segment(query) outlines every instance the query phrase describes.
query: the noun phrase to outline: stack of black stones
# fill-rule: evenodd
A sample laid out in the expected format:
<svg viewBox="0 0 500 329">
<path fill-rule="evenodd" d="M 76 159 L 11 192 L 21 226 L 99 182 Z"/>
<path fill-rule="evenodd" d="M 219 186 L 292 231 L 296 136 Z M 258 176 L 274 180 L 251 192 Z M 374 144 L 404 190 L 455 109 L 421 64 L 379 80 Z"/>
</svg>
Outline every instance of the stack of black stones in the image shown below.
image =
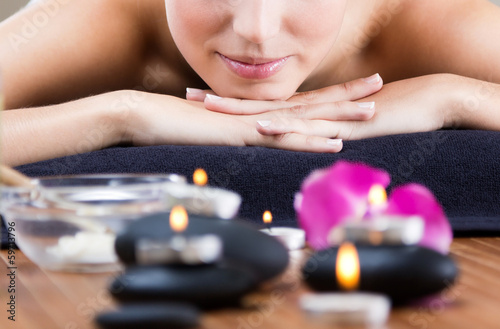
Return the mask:
<svg viewBox="0 0 500 329">
<path fill-rule="evenodd" d="M 188 228 L 182 234 L 188 238 L 210 234 L 218 236 L 222 242 L 223 251 L 219 261 L 209 264 L 196 265 L 180 264 L 161 264 L 139 265 L 136 252 L 137 243 L 142 239 L 163 239 L 168 242 L 176 234 L 169 226 L 169 213 L 162 213 L 148 216 L 133 223 L 117 237 L 115 246 L 118 256 L 126 266 L 124 273 L 110 284 L 109 291 L 120 304 L 117 310 L 101 314 L 95 319 L 99 326 L 104 329 L 119 328 L 148 328 L 193 327 L 199 324 L 201 312 L 226 307 L 239 306 L 242 297 L 253 291 L 262 283 L 282 273 L 288 265 L 289 261 L 288 251 L 278 240 L 263 233 L 251 224 L 237 219 L 227 220 L 190 215 Z"/>
</svg>

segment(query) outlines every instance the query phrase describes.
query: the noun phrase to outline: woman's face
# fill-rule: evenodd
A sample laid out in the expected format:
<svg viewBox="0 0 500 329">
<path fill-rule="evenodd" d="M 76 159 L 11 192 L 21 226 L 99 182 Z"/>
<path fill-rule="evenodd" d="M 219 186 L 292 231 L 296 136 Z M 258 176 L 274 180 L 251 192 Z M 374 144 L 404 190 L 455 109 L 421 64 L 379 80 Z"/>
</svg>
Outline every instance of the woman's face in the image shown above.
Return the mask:
<svg viewBox="0 0 500 329">
<path fill-rule="evenodd" d="M 286 99 L 290 97 L 325 57 L 337 38 L 341 27 L 347 0 L 165 0 L 168 24 L 175 43 L 187 61 L 203 80 L 220 96 L 253 99 Z"/>
</svg>

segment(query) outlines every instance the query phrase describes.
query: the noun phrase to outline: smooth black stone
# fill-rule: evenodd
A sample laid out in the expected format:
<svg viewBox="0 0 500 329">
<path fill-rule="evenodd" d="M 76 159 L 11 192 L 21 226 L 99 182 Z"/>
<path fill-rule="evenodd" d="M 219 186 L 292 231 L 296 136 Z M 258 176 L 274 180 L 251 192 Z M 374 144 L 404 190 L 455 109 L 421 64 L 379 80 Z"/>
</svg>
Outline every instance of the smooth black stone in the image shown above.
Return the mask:
<svg viewBox="0 0 500 329">
<path fill-rule="evenodd" d="M 233 268 L 223 268 L 213 265 L 205 266 L 136 266 L 127 268 L 126 272 L 114 280 L 109 288 L 112 295 L 117 299 L 123 302 L 155 301 L 176 302 L 184 302 L 191 303 L 204 308 L 214 308 L 239 304 L 241 297 L 255 288 L 256 282 L 250 273 Z"/>
<path fill-rule="evenodd" d="M 187 304 L 153 303 L 143 303 L 139 304 L 129 304 L 123 305 L 117 310 L 100 314 L 96 317 L 96 321 L 99 326 L 104 329 L 129 329 L 144 328 L 153 329 L 176 328 L 183 328 L 194 327 L 198 325 L 200 321 L 200 313 L 197 308 L 192 305 Z"/>
<path fill-rule="evenodd" d="M 280 274 L 287 268 L 289 261 L 289 254 L 285 246 L 276 239 L 261 232 L 251 224 L 236 219 L 226 220 L 189 215 L 189 225 L 183 235 L 189 236 L 212 233 L 217 235 L 222 239 L 224 252 L 221 262 L 240 268 L 246 269 L 255 275 L 257 281 L 264 281 Z M 135 264 L 135 242 L 142 238 L 169 239 L 175 234 L 171 229 L 169 223 L 169 213 L 160 213 L 132 222 L 116 239 L 115 248 L 120 260 L 126 264 Z"/>
<path fill-rule="evenodd" d="M 410 300 L 436 293 L 452 285 L 458 275 L 458 270 L 452 259 L 431 249 L 415 246 L 357 246 L 360 264 L 360 280 L 358 290 L 376 292 L 386 294 L 396 303 L 403 303 Z M 306 281 L 313 289 L 323 291 L 340 290 L 336 277 L 335 271 L 338 248 L 334 247 L 320 251 L 312 255 L 303 267 L 302 271 Z"/>
</svg>

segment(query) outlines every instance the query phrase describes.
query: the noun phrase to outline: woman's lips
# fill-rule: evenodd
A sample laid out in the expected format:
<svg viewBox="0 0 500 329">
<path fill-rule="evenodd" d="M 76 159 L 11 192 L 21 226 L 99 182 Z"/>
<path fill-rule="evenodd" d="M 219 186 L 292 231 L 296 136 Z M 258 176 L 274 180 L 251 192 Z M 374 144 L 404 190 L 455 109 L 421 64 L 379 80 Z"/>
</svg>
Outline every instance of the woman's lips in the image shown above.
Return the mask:
<svg viewBox="0 0 500 329">
<path fill-rule="evenodd" d="M 246 79 L 265 79 L 270 77 L 279 72 L 284 65 L 288 59 L 288 57 L 281 58 L 268 60 L 269 59 L 251 59 L 243 61 L 235 60 L 218 53 L 221 58 L 230 70 L 239 76 Z"/>
</svg>

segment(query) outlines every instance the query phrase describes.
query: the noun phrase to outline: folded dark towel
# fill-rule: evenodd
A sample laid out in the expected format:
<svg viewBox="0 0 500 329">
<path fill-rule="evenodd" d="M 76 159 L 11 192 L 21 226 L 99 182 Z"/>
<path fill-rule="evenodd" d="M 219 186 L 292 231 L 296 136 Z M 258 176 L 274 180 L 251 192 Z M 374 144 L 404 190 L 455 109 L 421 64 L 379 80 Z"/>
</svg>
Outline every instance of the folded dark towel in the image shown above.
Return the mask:
<svg viewBox="0 0 500 329">
<path fill-rule="evenodd" d="M 500 132 L 457 130 L 446 130 L 432 132 L 387 136 L 357 141 L 346 141 L 342 152 L 335 154 L 303 153 L 255 147 L 160 146 L 144 147 L 118 147 L 19 166 L 19 170 L 30 176 L 64 175 L 90 173 L 177 173 L 190 177 L 195 169 L 201 167 L 207 171 L 210 185 L 222 187 L 241 193 L 243 200 L 239 216 L 259 223 L 264 210 L 272 210 L 277 225 L 296 225 L 293 199 L 303 180 L 312 170 L 329 166 L 339 159 L 359 161 L 387 170 L 393 179 L 390 188 L 409 182 L 421 183 L 432 190 L 445 209 L 454 230 L 458 231 L 481 230 L 500 230 Z"/>
</svg>

